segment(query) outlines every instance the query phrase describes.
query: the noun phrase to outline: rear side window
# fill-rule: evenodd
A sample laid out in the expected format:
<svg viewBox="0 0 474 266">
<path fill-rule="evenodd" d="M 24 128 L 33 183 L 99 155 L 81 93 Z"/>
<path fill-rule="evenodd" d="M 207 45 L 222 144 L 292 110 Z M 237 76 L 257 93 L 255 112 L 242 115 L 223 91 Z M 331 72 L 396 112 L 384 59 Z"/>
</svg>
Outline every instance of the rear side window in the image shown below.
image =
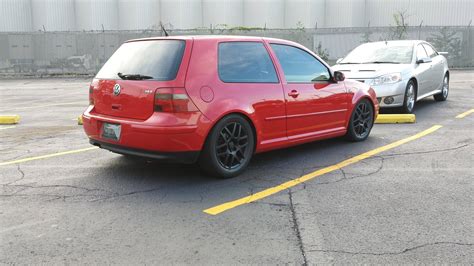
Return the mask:
<svg viewBox="0 0 474 266">
<path fill-rule="evenodd" d="M 96 78 L 105 79 L 120 79 L 116 73 L 121 73 L 125 75 L 134 75 L 138 74 L 152 77 L 152 80 L 168 81 L 175 79 L 184 53 L 185 41 L 177 40 L 153 40 L 149 41 L 141 41 L 125 43 L 114 53 L 97 74 Z"/>
<path fill-rule="evenodd" d="M 425 49 L 429 57 L 432 58 L 438 55 L 436 51 L 429 45 L 427 44 L 423 44 L 423 46 Z"/>
<path fill-rule="evenodd" d="M 271 44 L 271 46 L 277 57 L 281 65 L 286 79 L 288 83 L 307 83 L 330 80 L 330 76 L 328 68 L 313 56 L 307 52 L 303 50 L 289 45 Z"/>
<path fill-rule="evenodd" d="M 424 58 L 427 58 L 428 56 L 425 50 L 421 44 L 417 46 L 416 51 L 417 60 Z"/>
<path fill-rule="evenodd" d="M 278 83 L 278 80 L 274 66 L 266 49 L 262 43 L 256 42 L 225 42 L 219 44 L 218 53 L 218 71 L 220 79 L 224 82 L 233 83 Z"/>
</svg>

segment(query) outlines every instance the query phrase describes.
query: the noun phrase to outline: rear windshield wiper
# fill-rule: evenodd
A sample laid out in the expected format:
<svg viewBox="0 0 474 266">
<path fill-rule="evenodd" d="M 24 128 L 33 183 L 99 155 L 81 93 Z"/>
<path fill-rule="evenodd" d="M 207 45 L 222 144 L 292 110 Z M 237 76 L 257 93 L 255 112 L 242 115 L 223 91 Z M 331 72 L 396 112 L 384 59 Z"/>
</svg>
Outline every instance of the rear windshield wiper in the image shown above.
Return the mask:
<svg viewBox="0 0 474 266">
<path fill-rule="evenodd" d="M 122 79 L 125 80 L 139 80 L 154 79 L 152 78 L 154 77 L 145 75 L 137 74 L 124 74 L 120 72 L 116 74 Z"/>
<path fill-rule="evenodd" d="M 386 61 L 374 61 L 372 62 L 365 62 L 362 64 L 386 64 L 384 63 L 389 64 L 400 64 L 400 62 Z"/>
</svg>

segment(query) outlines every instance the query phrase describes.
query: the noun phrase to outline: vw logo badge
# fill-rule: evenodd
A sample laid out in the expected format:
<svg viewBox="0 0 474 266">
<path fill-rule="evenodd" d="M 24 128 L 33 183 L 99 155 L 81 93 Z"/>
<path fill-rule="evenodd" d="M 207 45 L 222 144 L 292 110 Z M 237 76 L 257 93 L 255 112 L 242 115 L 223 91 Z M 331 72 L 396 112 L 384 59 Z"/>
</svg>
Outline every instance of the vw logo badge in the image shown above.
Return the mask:
<svg viewBox="0 0 474 266">
<path fill-rule="evenodd" d="M 113 88 L 113 92 L 115 96 L 118 96 L 120 94 L 121 90 L 121 88 L 119 84 L 115 84 Z"/>
</svg>

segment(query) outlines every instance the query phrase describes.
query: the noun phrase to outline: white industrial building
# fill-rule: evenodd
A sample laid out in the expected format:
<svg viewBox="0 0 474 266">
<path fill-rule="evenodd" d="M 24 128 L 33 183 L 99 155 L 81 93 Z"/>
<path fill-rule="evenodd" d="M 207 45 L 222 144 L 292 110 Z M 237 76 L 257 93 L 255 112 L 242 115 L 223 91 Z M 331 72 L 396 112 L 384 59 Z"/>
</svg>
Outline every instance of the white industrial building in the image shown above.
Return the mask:
<svg viewBox="0 0 474 266">
<path fill-rule="evenodd" d="M 158 29 L 160 22 L 170 29 L 228 28 L 237 27 L 274 29 L 297 28 L 321 28 L 364 27 L 370 24 L 371 27 L 381 27 L 393 24 L 393 14 L 399 11 L 406 11 L 408 25 L 413 26 L 469 26 L 474 16 L 474 0 L 0 0 L 0 32 L 75 31 L 132 30 Z"/>
</svg>

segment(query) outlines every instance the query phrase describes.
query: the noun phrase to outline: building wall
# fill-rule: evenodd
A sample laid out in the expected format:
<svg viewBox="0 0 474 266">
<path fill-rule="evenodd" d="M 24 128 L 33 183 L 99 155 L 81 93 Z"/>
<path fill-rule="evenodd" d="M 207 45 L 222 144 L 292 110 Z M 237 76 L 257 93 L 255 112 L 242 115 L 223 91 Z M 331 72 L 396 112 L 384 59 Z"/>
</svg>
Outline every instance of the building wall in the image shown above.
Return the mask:
<svg viewBox="0 0 474 266">
<path fill-rule="evenodd" d="M 212 26 L 232 28 L 237 27 L 277 29 L 278 28 L 323 28 L 364 27 L 368 25 L 374 27 L 394 25 L 393 14 L 399 11 L 404 11 L 409 26 L 425 25 L 430 26 L 468 26 L 474 17 L 474 0 L 0 0 L 0 32 L 65 31 L 139 30 L 158 29 L 160 21 L 169 29 L 187 29 L 208 28 Z"/>
<path fill-rule="evenodd" d="M 0 32 L 28 32 L 32 31 L 32 17 L 31 0 L 2 0 L 0 3 Z"/>
<path fill-rule="evenodd" d="M 393 1 L 367 0 L 366 4 L 367 16 L 365 20 L 366 26 L 370 21 L 370 25 L 375 27 L 382 26 L 393 25 L 393 14 L 399 11 L 405 12 L 409 26 L 416 26 L 421 24 L 427 26 L 467 26 L 474 17 L 474 1 L 470 0 L 401 0 Z"/>
<path fill-rule="evenodd" d="M 186 29 L 201 28 L 203 19 L 202 14 L 202 0 L 161 0 L 161 19 L 166 28 L 177 29 Z"/>
<path fill-rule="evenodd" d="M 71 31 L 76 29 L 75 24 L 76 19 L 75 15 L 75 11 L 74 0 L 31 0 L 32 12 L 32 17 L 33 21 L 32 28 L 33 31 Z"/>
<path fill-rule="evenodd" d="M 76 30 L 82 31 L 83 30 L 89 31 L 90 30 L 118 30 L 118 4 L 117 0 L 75 0 Z"/>
<path fill-rule="evenodd" d="M 243 8 L 244 4 L 243 0 L 202 0 L 203 8 L 203 27 L 223 28 L 228 27 L 237 27 L 243 25 L 243 16 L 244 12 Z"/>
<path fill-rule="evenodd" d="M 160 2 L 159 0 L 118 0 L 118 10 L 119 14 L 118 19 L 119 24 L 118 25 L 120 30 L 152 29 L 159 28 L 159 24 L 161 19 L 161 15 Z"/>
<path fill-rule="evenodd" d="M 284 28 L 298 28 L 300 27 L 309 28 L 323 27 L 325 22 L 325 14 L 326 0 L 294 0 L 292 1 L 285 1 L 285 19 Z"/>
</svg>

